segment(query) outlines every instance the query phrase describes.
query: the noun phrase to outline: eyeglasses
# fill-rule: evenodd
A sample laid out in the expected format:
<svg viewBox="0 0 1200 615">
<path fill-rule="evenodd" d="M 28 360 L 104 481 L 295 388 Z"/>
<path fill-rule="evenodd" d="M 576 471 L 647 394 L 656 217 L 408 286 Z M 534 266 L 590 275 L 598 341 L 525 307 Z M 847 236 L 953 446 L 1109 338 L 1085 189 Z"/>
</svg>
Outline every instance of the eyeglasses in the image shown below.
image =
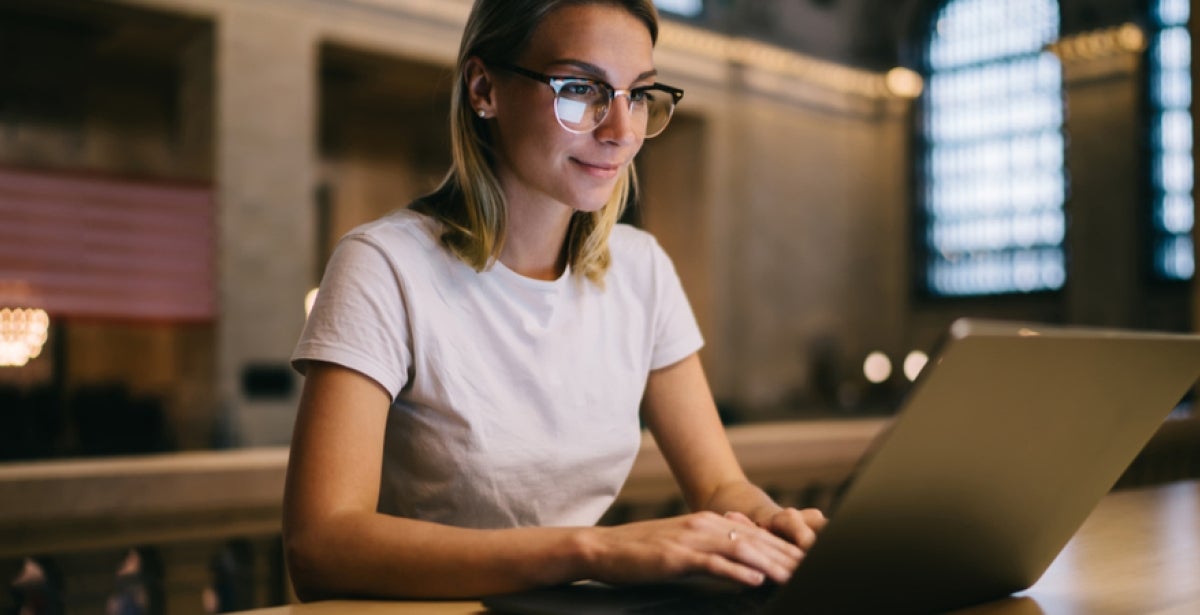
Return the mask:
<svg viewBox="0 0 1200 615">
<path fill-rule="evenodd" d="M 644 138 L 651 138 L 661 134 L 669 123 L 676 105 L 684 95 L 683 90 L 659 83 L 619 91 L 606 82 L 587 78 L 547 75 L 509 64 L 499 64 L 495 67 L 548 84 L 555 92 L 555 114 L 559 124 L 567 131 L 576 134 L 586 134 L 598 127 L 606 118 L 616 96 L 625 96 L 635 120 L 644 123 Z"/>
</svg>

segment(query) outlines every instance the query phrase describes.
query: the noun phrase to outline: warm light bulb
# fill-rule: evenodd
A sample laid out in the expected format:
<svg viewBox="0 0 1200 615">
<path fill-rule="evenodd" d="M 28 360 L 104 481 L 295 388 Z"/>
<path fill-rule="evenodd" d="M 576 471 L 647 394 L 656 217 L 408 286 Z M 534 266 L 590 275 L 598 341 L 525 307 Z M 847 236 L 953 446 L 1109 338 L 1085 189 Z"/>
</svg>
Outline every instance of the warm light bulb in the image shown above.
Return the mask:
<svg viewBox="0 0 1200 615">
<path fill-rule="evenodd" d="M 21 308 L 2 308 L 0 312 L 0 367 L 20 367 L 26 365 L 30 360 L 39 356 L 48 337 L 49 327 L 49 316 L 43 309 Z"/>
<path fill-rule="evenodd" d="M 903 366 L 903 370 L 906 378 L 910 381 L 915 381 L 915 380 L 928 362 L 928 358 L 927 354 L 919 350 L 912 350 L 906 357 Z"/>
<path fill-rule="evenodd" d="M 1142 29 L 1134 23 L 1126 23 L 1117 30 L 1116 37 L 1118 45 L 1125 50 L 1133 52 L 1138 52 L 1144 49 L 1146 42 L 1146 38 Z"/>
<path fill-rule="evenodd" d="M 864 375 L 869 382 L 877 384 L 884 382 L 890 377 L 892 370 L 892 365 L 890 359 L 882 352 L 876 351 L 869 354 L 866 358 L 863 365 L 863 371 Z"/>
<path fill-rule="evenodd" d="M 306 318 L 310 315 L 319 291 L 319 287 L 309 290 L 305 297 L 304 304 L 305 314 Z"/>
<path fill-rule="evenodd" d="M 904 67 L 894 67 L 886 73 L 885 82 L 887 89 L 894 95 L 901 98 L 915 99 L 922 93 L 924 86 L 923 78 L 916 72 Z"/>
</svg>

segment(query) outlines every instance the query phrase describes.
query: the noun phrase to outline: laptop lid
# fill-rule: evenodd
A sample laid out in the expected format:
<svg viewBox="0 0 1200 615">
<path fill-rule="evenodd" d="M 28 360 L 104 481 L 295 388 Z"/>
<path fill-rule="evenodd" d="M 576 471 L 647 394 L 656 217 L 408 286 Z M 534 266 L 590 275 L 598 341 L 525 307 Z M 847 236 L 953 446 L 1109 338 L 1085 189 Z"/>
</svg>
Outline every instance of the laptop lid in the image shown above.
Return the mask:
<svg viewBox="0 0 1200 615">
<path fill-rule="evenodd" d="M 915 383 L 890 428 L 872 446 L 813 549 L 773 602 L 772 612 L 927 612 L 944 610 L 1006 596 L 1034 584 L 1200 375 L 1200 336 L 1066 327 L 961 319 L 952 323 L 940 349 Z"/>
<path fill-rule="evenodd" d="M 767 614 L 816 613 L 923 613 L 944 611 L 1008 596 L 1034 584 L 1200 375 L 1200 336 L 1051 326 L 960 318 L 950 326 L 938 350 L 914 384 L 888 430 L 873 443 L 814 546 L 788 582 L 774 594 L 764 610 Z M 544 590 L 487 599 L 486 607 L 513 613 L 575 613 L 583 602 L 602 608 L 586 612 L 630 612 L 633 607 L 598 604 L 594 589 L 556 588 L 550 601 Z"/>
</svg>

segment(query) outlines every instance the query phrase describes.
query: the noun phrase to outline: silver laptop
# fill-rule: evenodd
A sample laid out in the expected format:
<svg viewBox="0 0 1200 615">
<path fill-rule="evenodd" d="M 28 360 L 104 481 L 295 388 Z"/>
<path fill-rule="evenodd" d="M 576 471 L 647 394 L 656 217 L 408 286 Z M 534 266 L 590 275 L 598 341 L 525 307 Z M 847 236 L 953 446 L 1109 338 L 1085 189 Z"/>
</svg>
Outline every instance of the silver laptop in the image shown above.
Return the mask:
<svg viewBox="0 0 1200 615">
<path fill-rule="evenodd" d="M 831 521 L 786 585 L 732 596 L 701 595 L 674 587 L 613 588 L 584 584 L 489 598 L 483 604 L 494 611 L 531 615 L 554 613 L 720 612 L 722 601 L 765 601 L 761 607 L 731 604 L 732 612 L 793 613 L 935 613 L 1005 597 L 1033 585 L 1200 376 L 1200 336 L 1066 327 L 963 319 L 954 322 L 889 427 L 873 444 L 835 508 L 827 512 Z"/>
</svg>

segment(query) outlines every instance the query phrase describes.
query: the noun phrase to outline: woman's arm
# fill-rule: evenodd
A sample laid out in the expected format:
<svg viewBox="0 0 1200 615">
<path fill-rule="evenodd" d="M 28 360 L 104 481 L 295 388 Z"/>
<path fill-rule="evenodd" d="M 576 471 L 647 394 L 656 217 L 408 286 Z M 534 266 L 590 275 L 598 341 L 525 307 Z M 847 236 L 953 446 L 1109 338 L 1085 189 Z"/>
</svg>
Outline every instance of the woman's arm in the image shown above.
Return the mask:
<svg viewBox="0 0 1200 615">
<path fill-rule="evenodd" d="M 811 547 L 817 532 L 825 523 L 825 517 L 815 509 L 798 510 L 780 507 L 760 489 L 750 483 L 738 463 L 720 420 L 698 355 L 694 354 L 679 362 L 652 372 L 649 377 L 643 402 L 643 415 L 692 509 L 714 511 L 735 518 L 744 519 L 787 538 L 803 549 Z"/>
<path fill-rule="evenodd" d="M 578 536 L 570 529 L 523 529 L 500 532 L 462 529 L 377 513 L 386 417 L 390 401 L 387 393 L 372 380 L 352 370 L 325 363 L 309 364 L 290 453 L 284 501 L 284 538 L 288 564 L 298 596 L 306 600 L 342 595 L 429 597 L 473 596 L 568 581 L 583 576 Z"/>
<path fill-rule="evenodd" d="M 325 363 L 311 363 L 308 370 L 293 439 L 284 499 L 284 539 L 288 566 L 298 596 L 305 600 L 344 596 L 431 597 L 441 598 L 468 597 L 513 591 L 588 578 L 619 583 L 657 581 L 699 571 L 756 586 L 767 576 L 779 581 L 785 579 L 799 554 L 786 551 L 795 548 L 771 536 L 775 542 L 747 535 L 747 540 L 730 541 L 730 530 L 747 527 L 711 512 L 613 527 L 471 530 L 377 513 L 385 428 L 390 396 L 372 380 L 352 370 Z"/>
</svg>

